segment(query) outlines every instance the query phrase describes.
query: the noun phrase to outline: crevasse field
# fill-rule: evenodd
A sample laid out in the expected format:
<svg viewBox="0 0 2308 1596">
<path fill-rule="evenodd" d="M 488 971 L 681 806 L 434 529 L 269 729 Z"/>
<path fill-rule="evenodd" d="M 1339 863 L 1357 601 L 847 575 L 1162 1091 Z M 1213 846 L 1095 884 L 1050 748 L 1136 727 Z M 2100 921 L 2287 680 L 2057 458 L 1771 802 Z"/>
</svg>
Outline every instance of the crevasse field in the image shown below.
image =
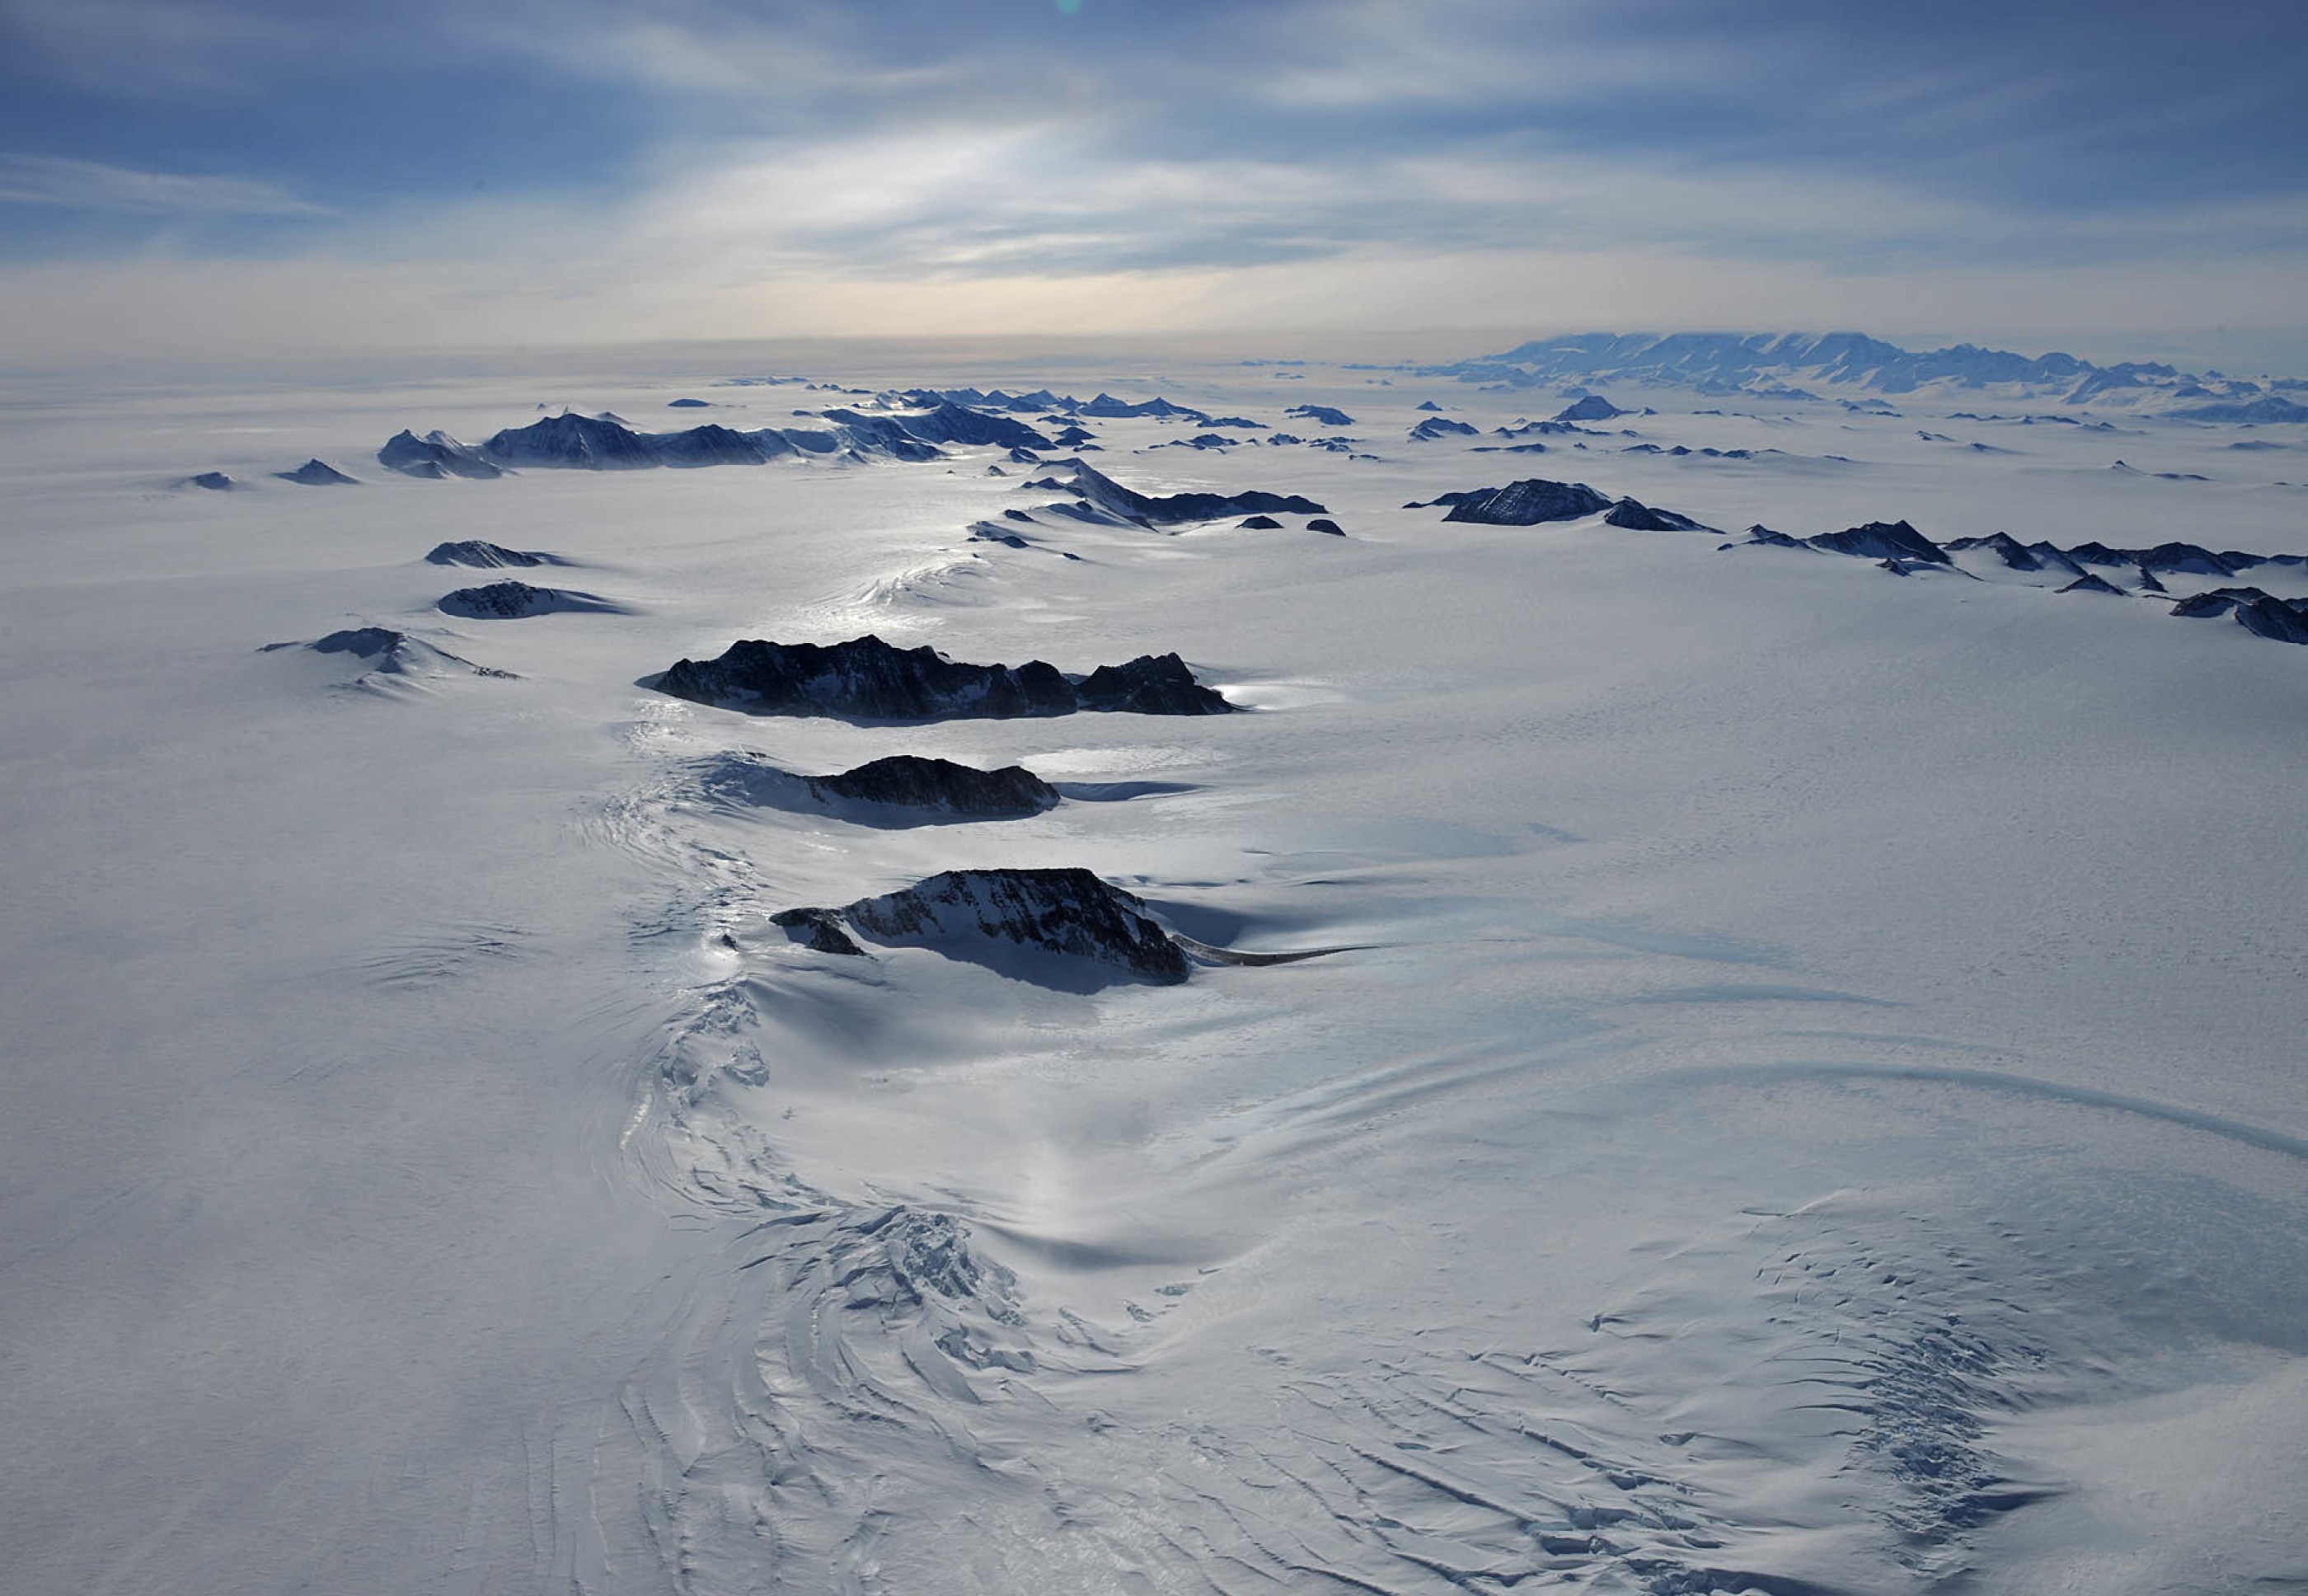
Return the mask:
<svg viewBox="0 0 2308 1596">
<path fill-rule="evenodd" d="M 2170 605 L 2228 578 L 2166 572 L 2166 597 L 2072 591 L 1972 549 L 1944 572 L 1743 541 L 1755 522 L 1801 537 L 1904 518 L 1924 535 L 2308 553 L 2307 430 L 2113 417 L 2113 431 L 2028 422 L 2051 401 L 1928 388 L 1870 414 L 1835 402 L 1607 387 L 1632 413 L 1511 454 L 1493 430 L 1565 401 L 1396 371 L 857 354 L 809 373 L 864 392 L 727 384 L 777 363 L 277 385 L 11 384 L 0 443 L 0 917 L 9 1057 L 0 1134 L 0 1587 L 45 1596 L 180 1592 L 2274 1592 L 2308 1587 L 2308 1090 L 2303 1072 L 2308 651 Z M 1347 535 L 1067 515 L 1070 451 L 947 446 L 943 457 L 415 480 L 375 461 L 401 427 L 478 441 L 569 407 L 653 429 L 772 427 L 896 387 L 971 385 L 1167 399 L 1311 440 L 1155 449 L 1206 429 L 1175 418 L 1088 419 L 1097 470 L 1137 491 L 1304 494 Z M 867 634 L 969 660 L 1090 668 L 1173 651 L 1244 712 L 872 723 L 711 708 L 644 685 L 745 637 L 828 644 Z M 1176 986 L 982 937 L 828 955 L 770 920 L 979 867 L 1085 867 L 1199 945 L 1296 962 L 1204 958 Z M 955 824 L 762 797 L 733 772 L 831 773 L 897 753 L 1032 770 L 1066 797 L 1033 817 Z M 1405 504 L 1537 476 L 1684 513 L 1721 533 L 1467 524 Z M 505 575 L 599 597 L 603 610 L 462 619 L 441 598 Z M 476 538 L 574 563 L 506 573 L 427 564 L 435 544 Z M 273 648 L 371 626 L 408 635 L 397 673 L 358 651 Z M 1410 442 L 1426 401 L 1477 432 Z M 316 455 L 357 487 L 276 480 Z M 2308 597 L 2291 565 L 2242 580 Z"/>
</svg>

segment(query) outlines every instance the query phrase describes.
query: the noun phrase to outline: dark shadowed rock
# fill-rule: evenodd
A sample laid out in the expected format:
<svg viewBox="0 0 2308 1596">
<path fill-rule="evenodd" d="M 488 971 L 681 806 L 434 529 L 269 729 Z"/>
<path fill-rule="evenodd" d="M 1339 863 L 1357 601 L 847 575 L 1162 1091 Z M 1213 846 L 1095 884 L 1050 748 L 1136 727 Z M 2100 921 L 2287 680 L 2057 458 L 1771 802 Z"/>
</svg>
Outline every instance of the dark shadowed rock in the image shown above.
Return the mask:
<svg viewBox="0 0 2308 1596">
<path fill-rule="evenodd" d="M 2119 596 L 2126 596 L 2124 591 L 2094 574 L 2088 574 L 2058 590 L 2062 593 L 2083 592 Z"/>
<path fill-rule="evenodd" d="M 1806 540 L 1814 548 L 1861 557 L 1944 565 L 1952 565 L 1948 554 L 1904 521 L 1889 523 L 1871 522 L 1838 532 L 1817 535 Z"/>
<path fill-rule="evenodd" d="M 958 815 L 987 817 L 1016 817 L 1039 813 L 1057 805 L 1060 794 L 1024 767 L 1013 765 L 990 772 L 938 758 L 899 755 L 879 759 L 836 775 L 808 779 L 814 791 L 855 801 L 937 810 Z"/>
<path fill-rule="evenodd" d="M 697 408 L 710 408 L 710 402 L 694 398 L 680 398 L 667 402 L 667 408 L 682 409 Z"/>
<path fill-rule="evenodd" d="M 2043 569 L 2043 561 L 2032 551 L 2020 544 L 2008 533 L 1999 531 L 1982 537 L 1969 537 L 1954 539 L 1943 547 L 1951 553 L 1980 548 L 1994 554 L 2008 567 L 2016 570 L 2032 572 Z"/>
<path fill-rule="evenodd" d="M 782 436 L 773 431 L 755 434 L 742 433 L 717 424 L 710 424 L 679 432 L 641 438 L 647 457 L 655 463 L 670 467 L 693 469 L 724 465 L 755 465 L 794 451 Z"/>
<path fill-rule="evenodd" d="M 425 560 L 435 565 L 485 568 L 532 567 L 565 565 L 570 562 L 544 552 L 514 550 L 483 540 L 474 539 L 442 543 L 427 553 Z"/>
<path fill-rule="evenodd" d="M 213 491 L 232 491 L 239 488 L 242 485 L 224 472 L 212 470 L 195 474 L 185 479 L 185 486 Z"/>
<path fill-rule="evenodd" d="M 1630 413 L 1617 407 L 1602 395 L 1590 393 L 1568 405 L 1553 418 L 1560 424 L 1610 420 Z"/>
<path fill-rule="evenodd" d="M 1201 685 L 1178 655 L 1173 652 L 1158 656 L 1141 656 L 1120 666 L 1099 667 L 1080 683 L 1078 693 L 1081 709 L 1169 715 L 1201 715 L 1229 712 L 1233 707 L 1219 693 Z"/>
<path fill-rule="evenodd" d="M 383 467 L 408 475 L 437 479 L 452 477 L 482 480 L 495 479 L 504 474 L 500 467 L 481 456 L 479 453 L 437 429 L 420 439 L 405 428 L 379 450 L 377 459 Z"/>
<path fill-rule="evenodd" d="M 1308 404 L 1291 407 L 1283 411 L 1286 416 L 1305 419 L 1330 427 L 1344 427 L 1355 425 L 1354 418 L 1344 411 L 1331 407 Z"/>
<path fill-rule="evenodd" d="M 827 715 L 890 720 L 1049 716 L 1072 712 L 1080 707 L 1073 686 L 1054 666 L 1036 660 L 1016 668 L 953 662 L 926 645 L 902 651 L 871 634 L 831 646 L 741 640 L 715 660 L 676 662 L 655 684 L 667 694 L 755 715 Z"/>
<path fill-rule="evenodd" d="M 2175 606 L 2170 614 L 2189 618 L 2208 618 L 2227 613 L 2253 634 L 2297 644 L 2308 644 L 2308 600 L 2286 600 L 2255 587 L 2225 588 L 2189 597 Z"/>
<path fill-rule="evenodd" d="M 502 429 L 484 443 L 482 452 L 490 459 L 505 465 L 589 470 L 646 469 L 660 463 L 659 457 L 639 433 L 614 420 L 570 413 L 543 418 L 526 427 Z"/>
<path fill-rule="evenodd" d="M 1555 521 L 1578 519 L 1609 509 L 1613 502 L 1583 483 L 1567 483 L 1534 479 L 1517 481 L 1502 487 L 1477 489 L 1456 501 L 1444 518 L 1445 522 L 1524 527 Z"/>
<path fill-rule="evenodd" d="M 302 486 L 328 486 L 357 485 L 357 480 L 314 457 L 295 470 L 273 473 L 277 479 Z"/>
<path fill-rule="evenodd" d="M 840 910 L 822 908 L 804 908 L 781 911 L 771 916 L 771 922 L 787 931 L 790 939 L 820 953 L 835 955 L 863 956 L 865 952 L 848 933 Z"/>
<path fill-rule="evenodd" d="M 1343 530 L 1334 520 L 1324 517 L 1308 520 L 1305 530 L 1315 532 L 1341 537 L 1345 536 Z"/>
<path fill-rule="evenodd" d="M 1282 523 L 1273 518 L 1263 515 L 1253 515 L 1237 523 L 1239 530 L 1280 530 Z"/>
<path fill-rule="evenodd" d="M 927 443 L 1040 450 L 1054 447 L 1053 440 L 1033 427 L 1009 416 L 991 414 L 945 401 L 925 414 L 898 417 L 898 424 L 915 437 Z M 846 412 L 840 418 L 848 420 Z"/>
<path fill-rule="evenodd" d="M 1606 524 L 1623 529 L 1660 531 L 1717 531 L 1678 513 L 1646 506 L 1632 497 L 1622 497 L 1604 517 Z"/>
<path fill-rule="evenodd" d="M 624 614 L 619 605 L 589 593 L 533 586 L 521 582 L 507 581 L 479 587 L 459 590 L 444 596 L 435 606 L 444 613 L 469 619 L 512 619 L 558 612 Z"/>
<path fill-rule="evenodd" d="M 1408 441 L 1417 442 L 1436 441 L 1446 437 L 1479 436 L 1479 429 L 1472 426 L 1435 415 L 1420 422 L 1408 431 Z"/>
<path fill-rule="evenodd" d="M 970 869 L 941 873 L 898 892 L 854 902 L 840 910 L 788 911 L 775 919 L 792 931 L 806 927 L 810 937 L 846 930 L 885 945 L 924 946 L 965 961 L 1012 967 L 1018 952 L 1052 955 L 1089 967 L 1078 972 L 1085 985 L 1130 979 L 1164 985 L 1185 982 L 1190 969 L 1184 952 L 1147 915 L 1141 900 L 1110 885 L 1085 868 Z"/>
<path fill-rule="evenodd" d="M 1287 496 L 1255 490 L 1231 495 L 1194 492 L 1158 496 L 1144 495 L 1127 488 L 1080 461 L 1074 462 L 1075 478 L 1070 486 L 1080 496 L 1112 513 L 1152 526 L 1180 525 L 1253 513 L 1314 515 L 1324 513 L 1326 506 L 1298 496 Z"/>
</svg>

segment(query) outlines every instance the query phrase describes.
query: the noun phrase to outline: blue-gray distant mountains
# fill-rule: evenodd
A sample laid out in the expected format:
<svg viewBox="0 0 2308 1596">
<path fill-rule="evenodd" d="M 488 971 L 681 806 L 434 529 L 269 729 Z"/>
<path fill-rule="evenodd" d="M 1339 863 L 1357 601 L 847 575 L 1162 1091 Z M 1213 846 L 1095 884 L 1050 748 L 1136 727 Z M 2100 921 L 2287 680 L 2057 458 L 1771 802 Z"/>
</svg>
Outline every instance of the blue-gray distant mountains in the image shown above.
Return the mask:
<svg viewBox="0 0 2308 1596">
<path fill-rule="evenodd" d="M 781 459 L 817 457 L 923 462 L 943 458 L 945 444 L 1044 450 L 1055 446 L 1050 438 L 1021 421 L 942 401 L 922 410 L 874 415 L 842 408 L 823 412 L 828 427 L 771 427 L 740 430 L 713 422 L 667 434 L 641 432 L 614 417 L 566 412 L 496 433 L 476 447 L 436 430 L 421 437 L 405 429 L 379 450 L 379 463 L 408 476 L 492 479 L 508 469 L 534 468 L 600 470 L 762 464 Z"/>
<path fill-rule="evenodd" d="M 2073 405 L 2094 401 L 2202 422 L 2308 423 L 2308 406 L 2285 395 L 2308 389 L 2298 380 L 2250 381 L 2212 373 L 2191 375 L 2162 363 L 2127 362 L 2106 367 L 2059 351 L 2034 356 L 1966 344 L 1915 351 L 1855 332 L 1822 334 L 1641 333 L 1594 332 L 1530 341 L 1503 352 L 1443 366 L 1408 368 L 1417 375 L 1513 388 L 1622 383 L 1690 387 L 1703 393 L 1783 399 L 1812 397 L 1791 385 L 1804 383 L 1905 393 L 1935 384 L 1965 389 L 2011 388 Z"/>
</svg>

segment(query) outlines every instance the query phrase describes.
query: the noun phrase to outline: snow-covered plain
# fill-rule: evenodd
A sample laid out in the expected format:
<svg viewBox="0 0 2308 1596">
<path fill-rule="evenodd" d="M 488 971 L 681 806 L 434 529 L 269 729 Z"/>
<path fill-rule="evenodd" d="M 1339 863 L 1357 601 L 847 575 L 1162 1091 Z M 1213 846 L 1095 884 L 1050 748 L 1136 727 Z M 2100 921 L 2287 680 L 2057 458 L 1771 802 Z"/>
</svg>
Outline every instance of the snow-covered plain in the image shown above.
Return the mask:
<svg viewBox="0 0 2308 1596">
<path fill-rule="evenodd" d="M 716 384 L 749 366 L 376 384 L 10 385 L 0 448 L 0 867 L 9 1063 L 0 1133 L 0 1585 L 19 1592 L 1494 1592 L 1565 1582 L 1623 1592 L 2244 1591 L 2308 1586 L 2308 1096 L 2303 1068 L 2308 651 L 1968 557 L 1970 577 L 1735 542 L 1754 521 L 1801 536 L 1904 517 L 1927 535 L 2307 553 L 2308 427 L 1950 420 L 2058 407 L 1968 390 L 1899 395 L 1899 413 L 1611 387 L 1631 414 L 1528 453 L 1477 453 L 1564 399 L 1329 367 L 976 361 L 858 352 L 841 380 L 1155 395 L 1307 435 L 1309 444 L 1152 450 L 1203 429 L 1164 418 L 1092 419 L 1097 469 L 1132 489 L 1305 494 L 1346 531 L 1134 528 L 1061 514 L 999 446 L 938 460 L 409 479 L 374 460 L 400 428 L 478 439 L 566 404 L 652 427 L 779 426 L 864 395 Z M 860 725 L 702 708 L 639 684 L 746 636 L 829 644 L 868 633 L 970 660 L 1093 665 L 1176 651 L 1248 713 Z M 1184 986 L 1080 981 L 1029 960 L 814 953 L 769 919 L 986 866 L 1087 866 L 1203 945 L 1325 957 L 1198 967 Z M 744 750 L 805 775 L 906 753 L 1031 770 L 1070 797 L 1026 819 L 881 826 L 719 780 Z M 1684 513 L 1727 534 L 1455 524 L 1403 504 L 1535 475 Z M 608 608 L 464 619 L 436 601 L 497 576 L 424 560 L 463 539 L 567 557 L 537 578 Z M 361 651 L 263 648 L 374 626 L 409 636 L 398 673 Z M 313 456 L 362 479 L 352 488 L 275 479 Z M 1411 443 L 1425 400 L 1479 433 Z M 2285 598 L 2308 594 L 2299 566 L 2243 577 Z M 1350 412 L 1346 428 L 1282 417 L 1309 402 Z"/>
</svg>

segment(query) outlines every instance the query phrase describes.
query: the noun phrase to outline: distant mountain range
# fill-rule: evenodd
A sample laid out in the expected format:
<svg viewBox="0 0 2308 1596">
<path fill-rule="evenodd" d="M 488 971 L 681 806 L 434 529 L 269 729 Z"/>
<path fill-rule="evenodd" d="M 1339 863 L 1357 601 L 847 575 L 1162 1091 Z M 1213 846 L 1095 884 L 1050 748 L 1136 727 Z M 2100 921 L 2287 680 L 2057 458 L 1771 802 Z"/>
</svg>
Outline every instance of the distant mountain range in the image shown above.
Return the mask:
<svg viewBox="0 0 2308 1596">
<path fill-rule="evenodd" d="M 1912 351 L 1862 333 L 1781 334 L 1593 332 L 1528 342 L 1504 352 L 1447 365 L 1410 368 L 1417 375 L 1510 388 L 1623 383 L 1689 387 L 1708 394 L 1793 400 L 1817 398 L 1804 384 L 1862 389 L 1896 394 L 1933 389 L 2008 391 L 2012 396 L 2072 405 L 2095 402 L 2193 420 L 2229 422 L 2308 422 L 2308 407 L 2286 394 L 2308 393 L 2308 379 L 2234 379 L 2216 371 L 2192 375 L 2166 364 L 2130 362 L 2105 367 L 2058 351 L 2036 357 L 1965 343 L 1925 351 Z"/>
</svg>

